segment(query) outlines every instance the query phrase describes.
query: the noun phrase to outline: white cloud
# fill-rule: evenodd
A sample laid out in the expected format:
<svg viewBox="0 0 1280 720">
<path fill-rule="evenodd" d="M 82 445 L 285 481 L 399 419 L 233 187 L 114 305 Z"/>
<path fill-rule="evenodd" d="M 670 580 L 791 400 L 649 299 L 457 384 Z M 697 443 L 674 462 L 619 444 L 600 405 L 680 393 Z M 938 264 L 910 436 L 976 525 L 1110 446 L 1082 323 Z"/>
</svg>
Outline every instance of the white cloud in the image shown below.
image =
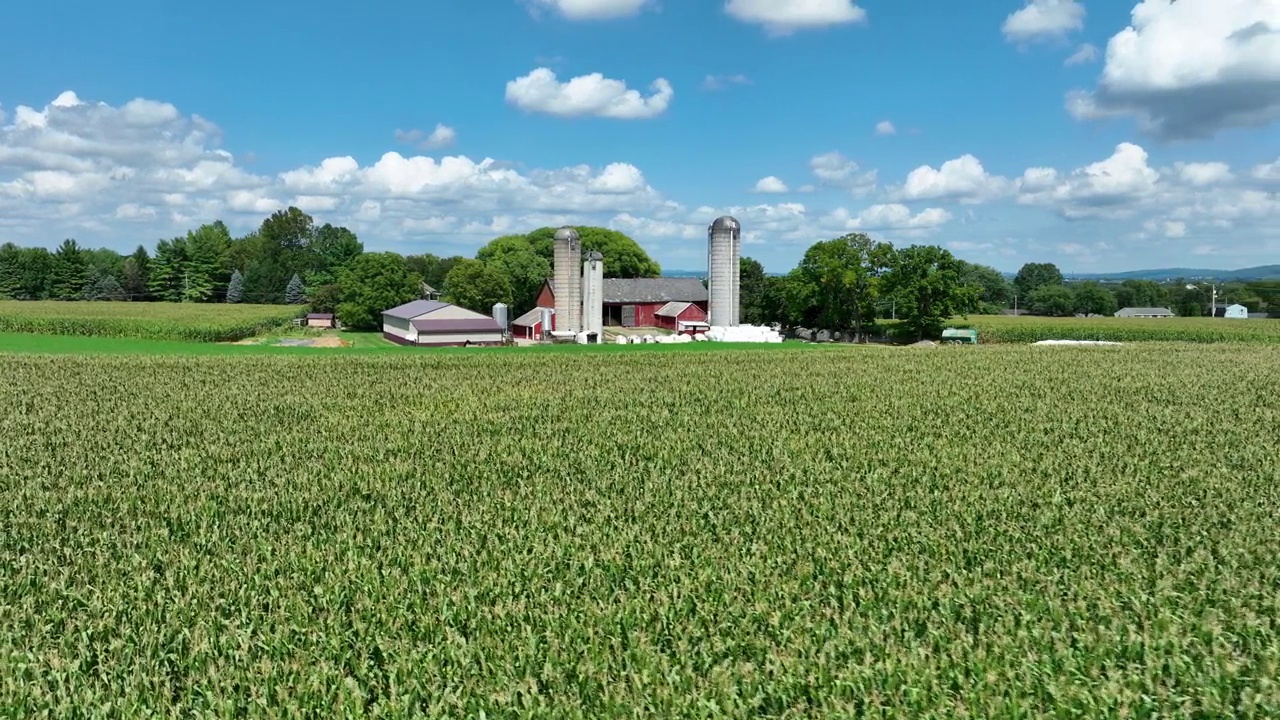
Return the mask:
<svg viewBox="0 0 1280 720">
<path fill-rule="evenodd" d="M 1251 173 L 1252 177 L 1258 180 L 1269 182 L 1280 182 L 1280 157 L 1275 162 L 1260 164 L 1254 167 Z"/>
<path fill-rule="evenodd" d="M 1175 169 L 1180 179 L 1187 184 L 1199 187 L 1228 181 L 1234 178 L 1228 164 L 1220 162 L 1190 163 L 1175 163 Z"/>
<path fill-rule="evenodd" d="M 874 204 L 855 215 L 842 208 L 836 210 L 824 217 L 822 221 L 822 225 L 832 227 L 842 232 L 865 231 L 921 230 L 932 230 L 948 222 L 952 217 L 948 211 L 940 208 L 929 208 L 913 215 L 910 209 L 905 204 Z"/>
<path fill-rule="evenodd" d="M 626 163 L 611 163 L 604 168 L 601 173 L 587 183 L 588 190 L 593 193 L 616 194 L 629 194 L 644 191 L 648 187 L 641 171 L 633 165 Z"/>
<path fill-rule="evenodd" d="M 652 0 L 528 0 L 533 9 L 550 9 L 567 19 L 577 21 L 614 19 L 634 16 L 638 14 L 647 6 L 652 4 Z"/>
<path fill-rule="evenodd" d="M 1150 232 L 1158 233 L 1167 238 L 1181 238 L 1187 236 L 1187 224 L 1182 221 L 1158 221 L 1153 219 L 1144 223 L 1144 228 Z"/>
<path fill-rule="evenodd" d="M 431 133 L 425 133 L 421 130 L 415 129 L 404 131 L 397 129 L 395 133 L 395 139 L 400 142 L 416 146 L 425 149 L 440 149 L 452 146 L 457 141 L 457 134 L 455 129 L 442 123 L 438 123 Z"/>
<path fill-rule="evenodd" d="M 863 23 L 866 19 L 866 12 L 851 0 L 727 0 L 724 7 L 725 12 L 739 21 L 761 25 L 772 35 L 787 35 L 800 30 L 808 30 L 838 25 Z"/>
<path fill-rule="evenodd" d="M 629 89 L 624 81 L 605 78 L 600 72 L 576 77 L 561 83 L 552 69 L 541 67 L 506 84 L 506 101 L 522 110 L 564 117 L 589 116 L 618 119 L 645 119 L 657 117 L 668 109 L 674 94 L 673 88 L 667 80 L 659 78 L 651 84 L 652 94 L 646 97 L 634 89 Z"/>
<path fill-rule="evenodd" d="M 989 174 L 978 159 L 972 155 L 967 154 L 958 158 L 944 162 L 938 170 L 928 165 L 919 167 L 909 173 L 904 184 L 896 194 L 897 197 L 914 200 L 931 199 L 957 200 L 963 202 L 978 202 L 1004 195 L 1011 185 L 1006 178 Z"/>
<path fill-rule="evenodd" d="M 1153 198 L 1160 192 L 1161 173 L 1148 165 L 1148 155 L 1142 147 L 1131 143 L 1120 143 L 1109 158 L 1090 164 L 1063 176 L 1052 168 L 1029 168 L 1016 183 L 1019 191 L 1018 202 L 1025 204 L 1046 204 L 1056 206 L 1061 214 L 1067 217 L 1086 217 L 1090 216 L 1121 217 L 1132 214 L 1142 202 Z"/>
<path fill-rule="evenodd" d="M 875 134 L 877 135 L 886 136 L 895 135 L 897 131 L 893 123 L 887 120 L 885 120 L 878 123 L 875 127 Z"/>
<path fill-rule="evenodd" d="M 877 187 L 877 172 L 874 170 L 862 172 L 857 163 L 847 158 L 837 151 L 833 151 L 810 158 L 810 168 L 815 177 L 823 184 L 838 187 L 849 191 L 856 196 L 866 195 Z"/>
<path fill-rule="evenodd" d="M 1107 47 L 1105 64 L 1098 87 L 1092 92 L 1074 91 L 1067 96 L 1067 109 L 1080 120 L 1122 116 L 1136 117 L 1143 131 L 1163 139 L 1208 138 L 1223 128 L 1261 126 L 1280 118 L 1280 1 L 1264 0 L 1144 0 L 1132 9 L 1132 24 L 1111 38 Z"/>
<path fill-rule="evenodd" d="M 1075 52 L 1064 61 L 1064 66 L 1071 66 L 1095 62 L 1098 58 L 1098 48 L 1090 43 L 1081 44 Z"/>
<path fill-rule="evenodd" d="M 788 187 L 782 180 L 774 176 L 767 176 L 759 180 L 755 185 L 754 192 L 761 193 L 784 193 L 788 192 Z"/>
<path fill-rule="evenodd" d="M 1060 38 L 1071 32 L 1083 29 L 1086 9 L 1074 0 L 1029 0 L 1026 6 L 1008 16 L 1001 27 L 1007 41 L 1022 42 L 1051 38 Z"/>
<path fill-rule="evenodd" d="M 734 74 L 730 75 L 707 75 L 704 80 L 703 85 L 704 89 L 709 90 L 720 90 L 737 85 L 747 85 L 752 82 L 748 77 L 742 74 Z"/>
</svg>

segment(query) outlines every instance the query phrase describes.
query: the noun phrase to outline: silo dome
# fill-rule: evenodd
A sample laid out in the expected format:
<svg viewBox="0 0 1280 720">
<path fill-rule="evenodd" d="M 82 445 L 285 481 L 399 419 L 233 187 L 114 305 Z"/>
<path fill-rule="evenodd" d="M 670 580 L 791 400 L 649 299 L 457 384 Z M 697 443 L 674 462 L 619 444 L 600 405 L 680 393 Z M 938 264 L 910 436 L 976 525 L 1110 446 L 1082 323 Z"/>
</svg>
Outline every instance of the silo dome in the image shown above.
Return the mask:
<svg viewBox="0 0 1280 720">
<path fill-rule="evenodd" d="M 714 233 L 721 232 L 736 232 L 740 230 L 740 225 L 736 218 L 729 216 L 723 216 L 714 220 L 709 230 Z"/>
<path fill-rule="evenodd" d="M 571 241 L 579 239 L 579 233 L 574 228 L 567 226 L 559 228 L 555 233 L 554 238 L 557 241 Z"/>
<path fill-rule="evenodd" d="M 589 252 L 587 256 L 587 261 L 603 261 L 604 257 L 600 252 L 592 250 L 594 251 Z"/>
</svg>

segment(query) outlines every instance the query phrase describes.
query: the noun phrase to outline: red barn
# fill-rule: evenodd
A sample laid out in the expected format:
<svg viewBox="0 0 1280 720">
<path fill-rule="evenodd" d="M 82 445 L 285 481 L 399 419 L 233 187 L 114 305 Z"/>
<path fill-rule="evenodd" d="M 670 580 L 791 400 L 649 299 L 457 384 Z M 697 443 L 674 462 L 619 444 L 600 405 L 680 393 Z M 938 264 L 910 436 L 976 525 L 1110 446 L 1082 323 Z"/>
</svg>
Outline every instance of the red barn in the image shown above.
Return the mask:
<svg viewBox="0 0 1280 720">
<path fill-rule="evenodd" d="M 678 334 L 694 334 L 698 332 L 704 332 L 710 328 L 707 322 L 707 313 L 703 308 L 691 302 L 680 302 L 674 301 L 666 304 L 654 313 L 657 326 L 663 328 L 674 331 Z"/>
<path fill-rule="evenodd" d="M 667 327 L 676 330 L 679 322 L 693 323 L 706 320 L 708 291 L 699 278 L 604 278 L 602 291 L 603 305 L 603 325 L 607 327 Z M 538 307 L 555 308 L 555 287 L 549 279 L 544 282 L 536 301 Z M 687 304 L 679 310 L 680 317 L 672 319 L 665 326 L 658 312 L 674 302 Z"/>
<path fill-rule="evenodd" d="M 513 337 L 531 340 L 542 340 L 543 332 L 542 314 L 546 307 L 536 307 L 511 322 L 511 330 Z M 554 326 L 554 313 L 552 322 Z"/>
</svg>

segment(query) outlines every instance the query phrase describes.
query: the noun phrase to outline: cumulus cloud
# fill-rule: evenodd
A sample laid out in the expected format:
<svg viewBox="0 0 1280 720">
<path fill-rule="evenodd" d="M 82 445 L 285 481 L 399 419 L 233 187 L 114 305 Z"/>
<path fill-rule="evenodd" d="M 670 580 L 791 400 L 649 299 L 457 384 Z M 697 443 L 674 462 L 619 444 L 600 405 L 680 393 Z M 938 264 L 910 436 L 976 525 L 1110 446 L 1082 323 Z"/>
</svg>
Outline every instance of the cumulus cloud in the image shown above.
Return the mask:
<svg viewBox="0 0 1280 720">
<path fill-rule="evenodd" d="M 1067 95 L 1066 107 L 1075 118 L 1085 120 L 1124 116 L 1136 117 L 1143 131 L 1162 139 L 1188 139 L 1210 137 L 1225 128 L 1260 126 L 1280 118 L 1280 3 L 1270 0 L 1144 0 L 1132 9 L 1132 23 L 1108 42 L 1104 67 L 1098 86 L 1092 91 L 1073 91 Z"/>
<path fill-rule="evenodd" d="M 937 169 L 930 166 L 921 166 L 910 172 L 903 186 L 897 191 L 896 196 L 903 199 L 918 200 L 933 199 L 978 202 L 991 199 L 1005 194 L 1011 185 L 1006 178 L 990 175 L 974 155 L 967 154 L 945 162 Z"/>
<path fill-rule="evenodd" d="M 1231 180 L 1233 176 L 1229 165 L 1221 162 L 1187 163 L 1175 163 L 1176 172 L 1181 180 L 1190 185 L 1200 187 Z"/>
<path fill-rule="evenodd" d="M 589 116 L 617 119 L 648 119 L 662 115 L 668 109 L 674 94 L 671 83 L 660 77 L 651 84 L 652 94 L 646 97 L 634 89 L 629 89 L 624 81 L 605 78 L 600 72 L 576 77 L 564 82 L 559 81 L 555 72 L 543 66 L 506 84 L 506 102 L 525 111 L 564 117 Z"/>
<path fill-rule="evenodd" d="M 399 142 L 415 146 L 424 149 L 440 149 L 452 146 L 456 142 L 457 134 L 454 129 L 440 122 L 429 134 L 417 129 L 406 131 L 396 129 L 394 138 Z"/>
<path fill-rule="evenodd" d="M 1155 193 L 1161 173 L 1149 166 L 1147 152 L 1140 146 L 1130 143 L 1120 143 L 1110 157 L 1076 170 L 1065 176 L 1050 168 L 1032 168 L 1027 170 L 1017 184 L 1019 188 L 1019 202 L 1026 204 L 1055 204 L 1064 215 L 1071 217 L 1131 212 L 1134 203 Z"/>
<path fill-rule="evenodd" d="M 1043 39 L 1060 38 L 1071 32 L 1080 30 L 1084 27 L 1085 8 L 1074 0 L 1029 0 L 1026 6 L 1008 16 L 1002 26 L 1002 32 L 1007 40 L 1015 42 L 1024 42 Z"/>
<path fill-rule="evenodd" d="M 1273 182 L 1280 183 L 1280 157 L 1275 162 L 1259 164 L 1252 169 L 1251 176 L 1256 179 L 1267 182 Z"/>
<path fill-rule="evenodd" d="M 1098 58 L 1098 48 L 1092 44 L 1086 43 L 1079 46 L 1077 50 L 1064 61 L 1064 66 L 1073 66 L 1095 62 Z"/>
<path fill-rule="evenodd" d="M 885 120 L 878 123 L 875 127 L 875 134 L 877 135 L 884 136 L 895 135 L 897 131 L 893 123 L 887 120 Z"/>
<path fill-rule="evenodd" d="M 952 217 L 948 211 L 940 208 L 929 208 L 915 214 L 905 205 L 895 203 L 873 205 L 855 215 L 842 208 L 832 212 L 823 218 L 823 225 L 832 227 L 842 232 L 869 231 L 917 230 L 933 230 L 948 222 Z"/>
<path fill-rule="evenodd" d="M 856 196 L 866 195 L 876 189 L 877 183 L 877 174 L 876 170 L 861 171 L 857 163 L 837 151 L 833 151 L 812 157 L 809 164 L 813 174 L 822 184 L 847 190 Z"/>
<path fill-rule="evenodd" d="M 767 176 L 759 180 L 754 187 L 754 192 L 761 193 L 783 193 L 788 192 L 788 187 L 782 180 L 774 176 Z"/>
<path fill-rule="evenodd" d="M 639 168 L 627 163 L 610 163 L 598 175 L 587 182 L 587 187 L 590 192 L 608 194 L 630 194 L 640 192 L 648 188 L 645 179 Z"/>
<path fill-rule="evenodd" d="M 864 23 L 866 19 L 866 12 L 851 0 L 727 0 L 724 7 L 725 12 L 739 21 L 763 26 L 772 35 L 788 35 L 800 30 L 808 30 L 839 25 Z"/>
<path fill-rule="evenodd" d="M 638 14 L 646 7 L 652 4 L 652 0 L 526 0 L 533 11 L 550 10 L 569 20 L 577 21 L 614 19 L 634 16 Z"/>
</svg>

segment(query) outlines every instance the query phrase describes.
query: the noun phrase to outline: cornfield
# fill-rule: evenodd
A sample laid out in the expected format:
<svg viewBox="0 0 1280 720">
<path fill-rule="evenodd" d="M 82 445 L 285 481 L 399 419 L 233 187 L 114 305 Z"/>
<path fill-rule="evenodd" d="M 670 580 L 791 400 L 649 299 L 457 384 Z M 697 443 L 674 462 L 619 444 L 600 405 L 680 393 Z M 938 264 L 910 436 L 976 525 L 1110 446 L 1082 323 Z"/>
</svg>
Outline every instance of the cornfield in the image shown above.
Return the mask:
<svg viewBox="0 0 1280 720">
<path fill-rule="evenodd" d="M 1099 340 L 1121 342 L 1181 342 L 1212 343 L 1235 342 L 1280 343 L 1280 321 L 1266 319 L 1186 318 L 1180 317 L 1161 319 L 1127 318 L 1062 318 L 1015 316 L 970 316 L 966 319 L 954 319 L 947 327 L 972 328 L 978 330 L 980 342 L 1025 343 L 1051 339 L 1078 340 Z"/>
<path fill-rule="evenodd" d="M 299 306 L 263 305 L 109 302 L 0 301 L 0 332 L 36 333 L 40 334 L 212 342 L 241 340 L 285 325 L 301 314 Z"/>
<path fill-rule="evenodd" d="M 1280 347 L 1156 345 L 1114 348 L 1014 347 L 614 354 L 427 353 L 361 356 L 63 357 L 0 355 L 0 663 L 0 706 L 11 716 L 698 718 L 723 717 L 1025 718 L 1280 717 L 1280 447 L 1268 437 L 1280 420 Z"/>
</svg>

